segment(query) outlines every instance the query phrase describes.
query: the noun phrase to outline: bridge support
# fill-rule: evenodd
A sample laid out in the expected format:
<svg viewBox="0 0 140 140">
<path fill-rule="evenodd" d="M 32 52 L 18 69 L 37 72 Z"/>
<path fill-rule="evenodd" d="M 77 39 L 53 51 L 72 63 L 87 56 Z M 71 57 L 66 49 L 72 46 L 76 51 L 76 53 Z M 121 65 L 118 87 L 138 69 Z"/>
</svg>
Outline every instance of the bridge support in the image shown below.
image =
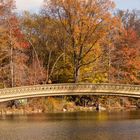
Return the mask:
<svg viewBox="0 0 140 140">
<path fill-rule="evenodd" d="M 100 110 L 100 106 L 99 99 L 98 96 L 95 102 L 96 111 L 99 111 Z"/>
</svg>

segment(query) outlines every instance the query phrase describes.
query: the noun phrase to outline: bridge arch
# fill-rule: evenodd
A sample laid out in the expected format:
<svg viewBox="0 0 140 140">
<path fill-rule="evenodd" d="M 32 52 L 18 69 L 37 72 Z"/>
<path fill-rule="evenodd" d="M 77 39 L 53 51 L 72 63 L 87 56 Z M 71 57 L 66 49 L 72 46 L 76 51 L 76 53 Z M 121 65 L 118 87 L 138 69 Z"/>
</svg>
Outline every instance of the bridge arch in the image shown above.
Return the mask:
<svg viewBox="0 0 140 140">
<path fill-rule="evenodd" d="M 69 83 L 65 84 L 50 84 L 42 85 L 26 86 L 20 87 L 8 88 L 0 89 L 0 102 L 1 102 L 18 99 L 30 98 L 34 97 L 53 96 L 59 96 L 78 95 L 100 95 L 109 96 L 111 95 L 116 96 L 133 97 L 140 98 L 140 86 L 138 85 L 133 85 L 115 84 L 82 84 Z"/>
</svg>

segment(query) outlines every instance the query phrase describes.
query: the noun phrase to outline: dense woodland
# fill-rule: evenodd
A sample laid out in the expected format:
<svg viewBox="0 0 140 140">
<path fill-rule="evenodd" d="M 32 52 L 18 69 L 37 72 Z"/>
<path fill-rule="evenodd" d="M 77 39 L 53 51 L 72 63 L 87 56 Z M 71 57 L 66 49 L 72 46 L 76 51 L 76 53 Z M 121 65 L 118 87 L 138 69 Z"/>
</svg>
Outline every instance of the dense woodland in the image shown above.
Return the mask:
<svg viewBox="0 0 140 140">
<path fill-rule="evenodd" d="M 0 3 L 0 87 L 2 88 L 20 86 L 53 83 L 83 82 L 90 83 L 110 83 L 133 84 L 140 84 L 140 11 L 135 10 L 129 11 L 115 10 L 115 4 L 110 0 L 54 0 L 44 1 L 40 10 L 38 13 L 31 13 L 27 11 L 20 13 L 16 12 L 15 0 L 6 0 Z"/>
</svg>

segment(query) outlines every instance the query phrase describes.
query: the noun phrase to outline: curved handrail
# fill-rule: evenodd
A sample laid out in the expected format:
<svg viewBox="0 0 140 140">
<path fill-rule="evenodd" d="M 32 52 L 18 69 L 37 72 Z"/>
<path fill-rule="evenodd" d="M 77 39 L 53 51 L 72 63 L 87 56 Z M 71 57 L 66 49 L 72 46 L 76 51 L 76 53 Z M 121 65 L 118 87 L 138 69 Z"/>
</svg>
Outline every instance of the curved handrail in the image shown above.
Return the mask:
<svg viewBox="0 0 140 140">
<path fill-rule="evenodd" d="M 71 95 L 110 95 L 123 96 L 136 97 L 140 97 L 140 86 L 138 85 L 133 85 L 115 84 L 93 84 L 87 83 L 89 84 L 77 83 L 69 83 L 65 84 L 49 84 L 43 85 L 25 86 L 20 87 L 8 88 L 0 89 L 0 102 L 5 101 L 23 98 L 37 97 L 44 96 L 54 96 Z"/>
</svg>

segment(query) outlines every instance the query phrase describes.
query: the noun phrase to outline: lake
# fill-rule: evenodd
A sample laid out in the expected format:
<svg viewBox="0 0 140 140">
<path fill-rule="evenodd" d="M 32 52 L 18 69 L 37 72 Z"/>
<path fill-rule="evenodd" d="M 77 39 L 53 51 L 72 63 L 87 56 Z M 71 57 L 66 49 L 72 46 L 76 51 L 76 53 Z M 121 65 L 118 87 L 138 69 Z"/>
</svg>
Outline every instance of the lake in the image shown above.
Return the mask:
<svg viewBox="0 0 140 140">
<path fill-rule="evenodd" d="M 140 140 L 140 111 L 127 111 L 125 112 L 90 112 L 68 113 L 61 113 L 39 114 L 33 115 L 1 116 L 0 119 L 0 140 Z"/>
</svg>

